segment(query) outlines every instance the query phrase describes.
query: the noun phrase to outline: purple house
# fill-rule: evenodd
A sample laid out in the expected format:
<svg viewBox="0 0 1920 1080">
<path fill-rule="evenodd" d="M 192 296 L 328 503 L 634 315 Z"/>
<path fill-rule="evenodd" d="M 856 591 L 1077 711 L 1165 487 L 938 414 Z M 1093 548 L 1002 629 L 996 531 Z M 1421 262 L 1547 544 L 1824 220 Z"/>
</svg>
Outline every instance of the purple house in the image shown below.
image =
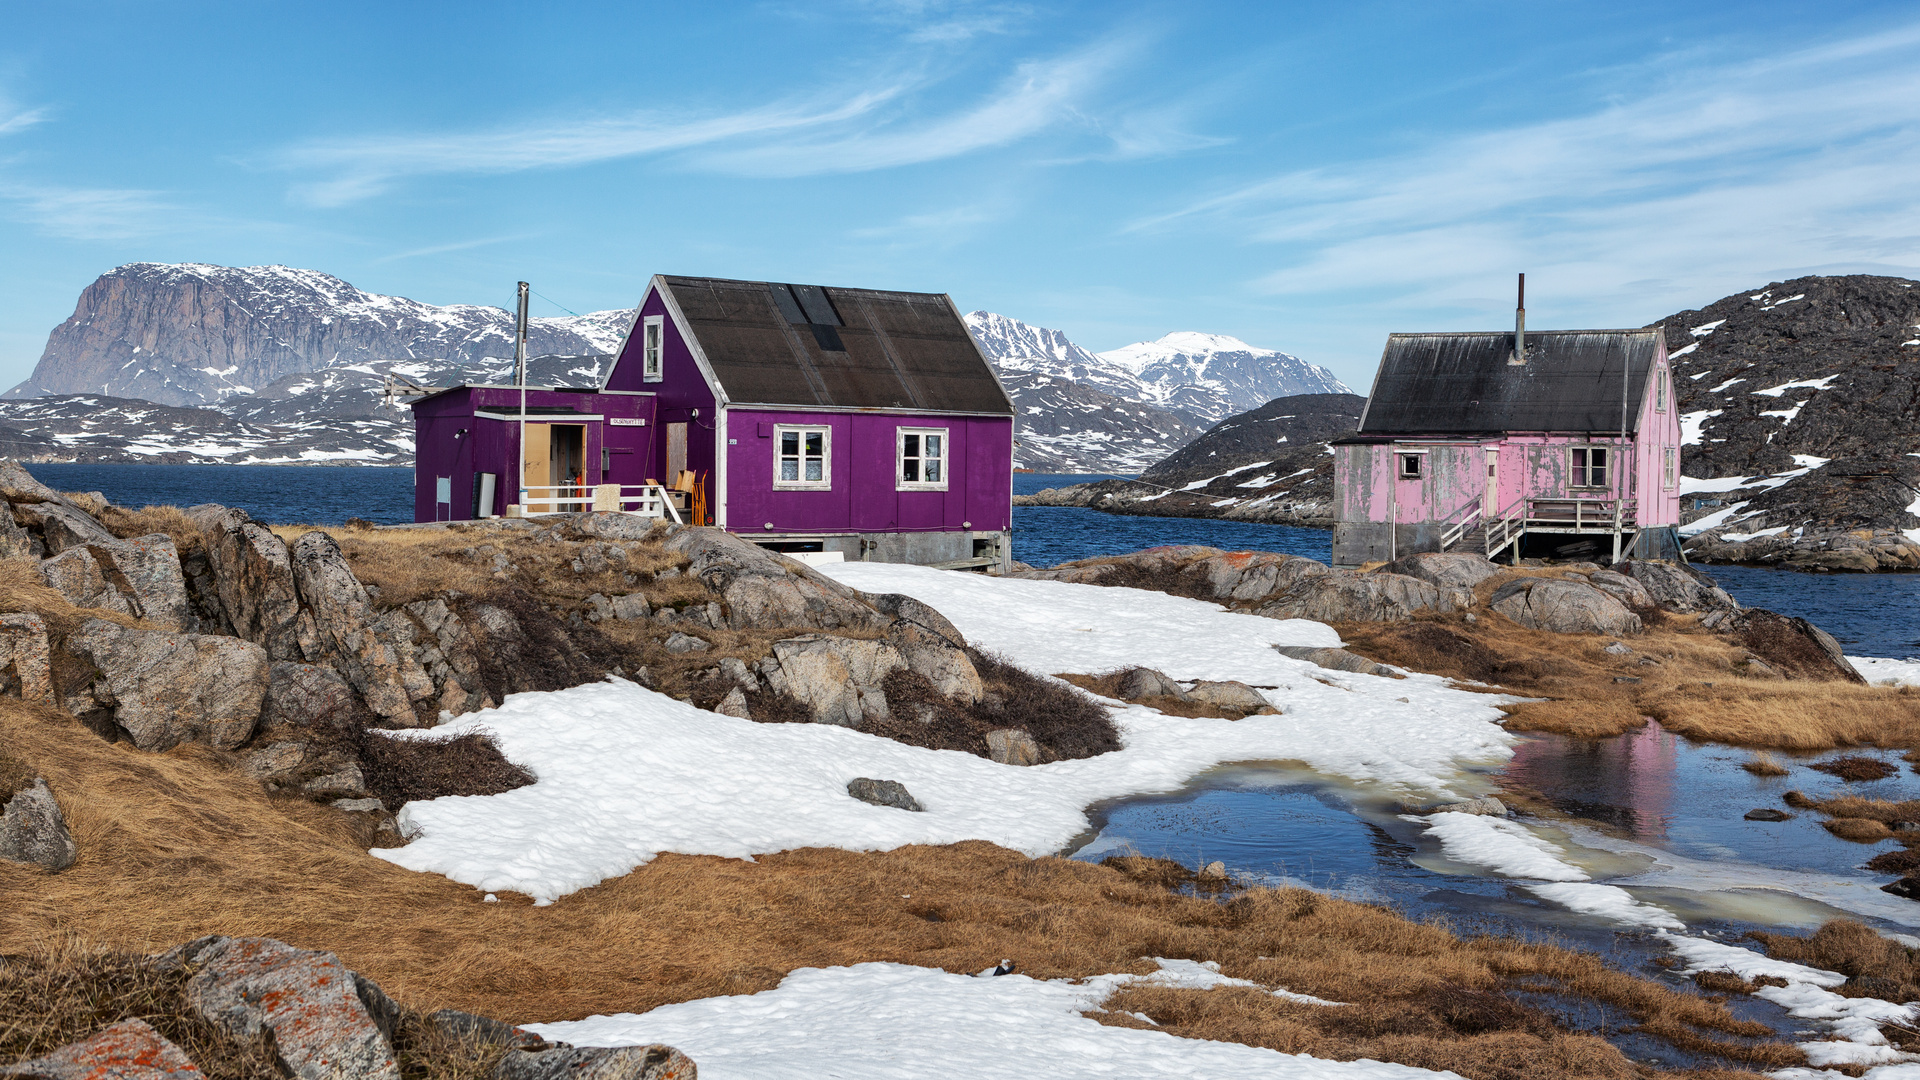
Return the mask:
<svg viewBox="0 0 1920 1080">
<path fill-rule="evenodd" d="M 1657 329 L 1584 331 L 1396 334 L 1389 337 L 1369 400 L 1355 435 L 1335 442 L 1333 563 L 1354 566 L 1420 551 L 1467 550 L 1497 556 L 1545 555 L 1678 558 L 1680 431 L 1663 333 Z"/>
<path fill-rule="evenodd" d="M 979 568 L 1010 562 L 1013 405 L 947 295 L 656 275 L 641 301 L 633 328 L 601 387 L 537 389 L 528 395 L 527 453 L 519 454 L 518 388 L 458 386 L 416 402 L 418 521 L 603 508 L 697 519 L 808 561 L 868 560 Z M 517 460 L 523 461 L 521 483 L 509 484 Z M 685 476 L 684 493 L 661 492 Z"/>
</svg>

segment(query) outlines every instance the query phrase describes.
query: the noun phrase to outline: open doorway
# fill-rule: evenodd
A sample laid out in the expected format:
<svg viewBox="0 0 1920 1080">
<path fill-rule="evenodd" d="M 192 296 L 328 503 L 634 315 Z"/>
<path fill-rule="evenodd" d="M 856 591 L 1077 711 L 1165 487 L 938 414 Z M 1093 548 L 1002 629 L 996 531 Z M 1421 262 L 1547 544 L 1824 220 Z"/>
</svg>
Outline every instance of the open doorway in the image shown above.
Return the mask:
<svg viewBox="0 0 1920 1080">
<path fill-rule="evenodd" d="M 526 461 L 523 485 L 527 488 L 530 505 L 540 511 L 570 512 L 590 507 L 591 499 L 586 488 L 585 426 L 572 424 L 528 424 L 526 430 Z"/>
</svg>

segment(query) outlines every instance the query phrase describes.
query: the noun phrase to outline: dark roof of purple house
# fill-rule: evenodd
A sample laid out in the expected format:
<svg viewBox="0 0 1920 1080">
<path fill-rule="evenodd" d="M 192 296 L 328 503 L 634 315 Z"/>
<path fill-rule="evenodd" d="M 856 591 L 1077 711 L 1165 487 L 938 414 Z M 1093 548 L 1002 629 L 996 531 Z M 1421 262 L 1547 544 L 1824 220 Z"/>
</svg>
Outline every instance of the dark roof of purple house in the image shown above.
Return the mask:
<svg viewBox="0 0 1920 1080">
<path fill-rule="evenodd" d="M 1012 415 L 1013 405 L 947 295 L 663 275 L 662 281 L 730 401 L 743 404 Z"/>
<path fill-rule="evenodd" d="M 1661 345 L 1661 330 L 1653 329 L 1526 332 L 1526 363 L 1511 363 L 1515 339 L 1513 331 L 1390 334 L 1375 382 L 1355 438 L 1406 435 L 1454 435 L 1511 432 L 1603 433 L 1635 430 L 1649 372 Z"/>
</svg>

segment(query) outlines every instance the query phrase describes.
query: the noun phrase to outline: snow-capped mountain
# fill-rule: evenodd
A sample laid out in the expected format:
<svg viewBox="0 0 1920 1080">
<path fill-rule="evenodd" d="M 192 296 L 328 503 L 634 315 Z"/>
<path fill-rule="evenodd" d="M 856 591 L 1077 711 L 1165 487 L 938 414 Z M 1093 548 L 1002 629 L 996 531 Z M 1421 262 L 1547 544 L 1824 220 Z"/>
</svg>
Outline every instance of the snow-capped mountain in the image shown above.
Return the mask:
<svg viewBox="0 0 1920 1080">
<path fill-rule="evenodd" d="M 1301 393 L 1348 392 L 1330 372 L 1274 350 L 1258 349 L 1231 337 L 1186 332 L 1096 355 L 1070 341 L 1062 332 L 981 310 L 965 315 L 969 328 L 1015 400 L 1019 415 L 1020 464 L 1038 471 L 1077 472 L 1138 472 L 1188 443 L 1209 425 L 1277 397 Z M 1251 407 L 1240 402 L 1257 395 Z"/>
<path fill-rule="evenodd" d="M 103 274 L 82 293 L 73 316 L 54 330 L 33 375 L 5 396 L 22 399 L 51 394 L 92 393 L 178 405 L 206 404 L 262 390 L 282 377 L 340 366 L 424 358 L 469 363 L 513 355 L 513 317 L 503 308 L 467 304 L 436 305 L 368 292 L 320 271 L 277 266 L 226 267 L 203 264 L 132 263 Z M 557 354 L 611 353 L 618 348 L 632 321 L 632 311 L 614 310 L 573 317 L 532 319 L 529 352 Z"/>
<path fill-rule="evenodd" d="M 1307 363 L 1290 354 L 1256 347 L 1234 337 L 1179 330 L 1152 342 L 1141 342 L 1096 355 L 1100 360 L 1131 373 L 1154 392 L 1161 406 L 1188 411 L 1211 423 L 1258 407 L 1275 398 L 1304 394 L 1349 394 L 1354 392 L 1325 368 Z"/>
</svg>

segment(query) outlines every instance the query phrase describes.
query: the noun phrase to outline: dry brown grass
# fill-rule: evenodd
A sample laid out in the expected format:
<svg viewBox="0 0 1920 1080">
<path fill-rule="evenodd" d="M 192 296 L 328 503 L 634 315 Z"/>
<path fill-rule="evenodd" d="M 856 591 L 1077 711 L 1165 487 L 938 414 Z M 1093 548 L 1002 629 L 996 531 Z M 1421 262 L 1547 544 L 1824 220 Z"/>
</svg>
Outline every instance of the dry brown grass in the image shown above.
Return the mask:
<svg viewBox="0 0 1920 1080">
<path fill-rule="evenodd" d="M 1841 817 L 1828 820 L 1822 823 L 1823 827 L 1835 836 L 1845 840 L 1860 843 L 1875 843 L 1891 838 L 1893 834 L 1886 824 L 1877 820 L 1866 818 Z"/>
<path fill-rule="evenodd" d="M 1753 755 L 1741 765 L 1742 769 L 1756 776 L 1771 777 L 1789 775 L 1790 769 L 1771 754 L 1761 752 Z"/>
<path fill-rule="evenodd" d="M 211 1080 L 281 1080 L 281 1073 L 266 1040 L 238 1040 L 199 1016 L 188 1000 L 187 971 L 160 971 L 154 957 L 134 952 L 104 949 L 67 937 L 0 961 L 0 1062 L 32 1060 L 129 1018 L 143 1020 L 184 1051 Z M 394 1023 L 393 1047 L 404 1080 L 482 1080 L 490 1077 L 504 1049 L 462 1041 L 429 1022 L 426 1015 L 402 1005 Z"/>
<path fill-rule="evenodd" d="M 1510 728 L 1556 732 L 1582 738 L 1610 737 L 1638 727 L 1651 717 L 1669 731 L 1699 740 L 1770 749 L 1804 751 L 1860 746 L 1891 748 L 1920 747 L 1920 689 L 1751 677 L 1739 672 L 1748 650 L 1727 638 L 1697 630 L 1688 616 L 1673 616 L 1666 624 L 1625 640 L 1635 654 L 1620 657 L 1601 651 L 1610 639 L 1561 635 L 1524 629 L 1496 616 L 1483 615 L 1472 625 L 1457 615 L 1423 617 L 1407 623 L 1345 623 L 1336 627 L 1352 649 L 1375 660 L 1545 698 L 1508 707 Z"/>
<path fill-rule="evenodd" d="M 125 539 L 162 532 L 172 538 L 177 549 L 183 556 L 204 550 L 204 544 L 199 531 L 191 522 L 183 508 L 170 505 L 149 505 L 136 510 L 115 506 L 107 507 L 98 517 L 102 524 L 115 535 Z"/>
<path fill-rule="evenodd" d="M 1808 768 L 1835 776 L 1850 782 L 1877 781 L 1896 775 L 1898 767 L 1879 758 L 1861 755 L 1849 755 L 1811 764 Z"/>
<path fill-rule="evenodd" d="M 1897 1002 L 1920 1001 L 1920 952 L 1905 946 L 1854 920 L 1840 919 L 1823 924 L 1812 935 L 1804 936 L 1756 931 L 1746 935 L 1762 944 L 1768 956 L 1848 975 L 1850 982 L 1833 990 L 1845 996 L 1869 996 Z"/>
<path fill-rule="evenodd" d="M 100 947 L 152 953 L 207 933 L 265 936 L 332 952 L 414 1008 L 456 1007 L 518 1022 L 570 1018 L 769 988 L 794 967 L 888 960 L 970 973 L 1008 956 L 1040 979 L 1151 969 L 1142 956 L 1218 960 L 1226 973 L 1355 1004 L 1306 1017 L 1311 1043 L 1291 1011 L 1220 1020 L 1205 993 L 1188 1005 L 1160 1002 L 1175 1035 L 1236 1037 L 1338 1057 L 1391 1056 L 1455 1063 L 1467 1076 L 1498 1078 L 1527 1061 L 1539 1076 L 1607 1075 L 1625 1061 L 1599 1044 L 1530 1026 L 1484 1032 L 1451 1020 L 1436 1003 L 1456 990 L 1493 994 L 1537 984 L 1612 1003 L 1661 1036 L 1769 1068 L 1799 1061 L 1797 1050 L 1770 1042 L 1747 1048 L 1732 1041 L 1766 1034 L 1710 1002 L 1608 969 L 1598 958 L 1536 943 L 1458 936 L 1384 911 L 1296 890 L 1254 891 L 1224 903 L 1133 880 L 1115 869 L 1058 859 L 1033 859 L 981 842 L 868 854 L 810 848 L 744 861 L 675 855 L 541 909 L 516 896 L 485 904 L 476 890 L 368 857 L 343 812 L 268 798 L 212 751 L 183 748 L 157 755 L 103 742 L 58 713 L 0 701 L 0 745 L 40 763 L 62 800 L 82 856 L 59 876 L 0 864 L 0 953 L 24 954 L 80 932 Z M 1408 1034 L 1361 1035 L 1337 1026 L 1362 1013 L 1381 1030 Z"/>
</svg>

